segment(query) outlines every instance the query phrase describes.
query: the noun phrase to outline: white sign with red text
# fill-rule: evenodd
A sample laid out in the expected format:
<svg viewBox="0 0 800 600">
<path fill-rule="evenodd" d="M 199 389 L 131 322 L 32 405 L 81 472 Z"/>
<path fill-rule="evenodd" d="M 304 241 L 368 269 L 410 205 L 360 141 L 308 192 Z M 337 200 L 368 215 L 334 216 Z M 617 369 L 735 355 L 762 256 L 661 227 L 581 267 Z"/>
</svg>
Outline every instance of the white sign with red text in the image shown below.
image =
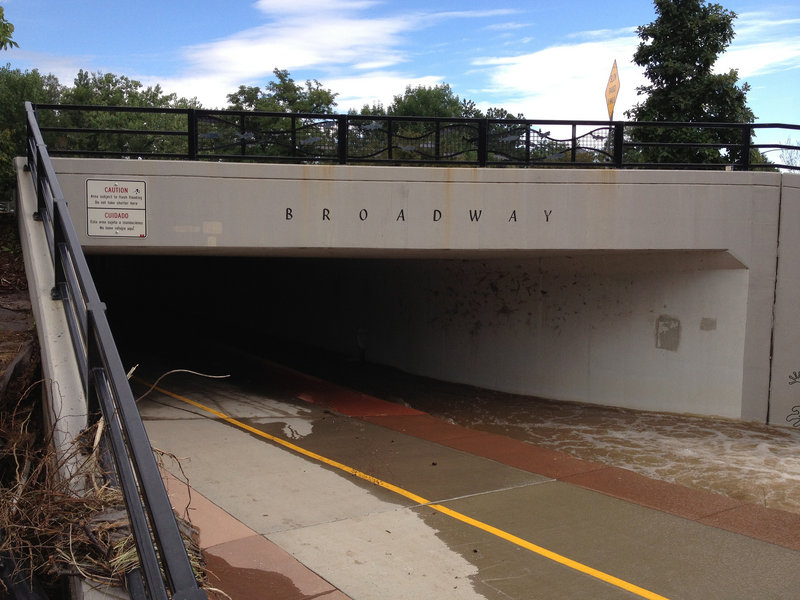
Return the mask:
<svg viewBox="0 0 800 600">
<path fill-rule="evenodd" d="M 117 180 L 97 180 L 87 179 L 86 184 L 87 214 L 87 234 L 91 236 L 114 237 L 146 237 L 146 185 L 144 181 Z"/>
</svg>

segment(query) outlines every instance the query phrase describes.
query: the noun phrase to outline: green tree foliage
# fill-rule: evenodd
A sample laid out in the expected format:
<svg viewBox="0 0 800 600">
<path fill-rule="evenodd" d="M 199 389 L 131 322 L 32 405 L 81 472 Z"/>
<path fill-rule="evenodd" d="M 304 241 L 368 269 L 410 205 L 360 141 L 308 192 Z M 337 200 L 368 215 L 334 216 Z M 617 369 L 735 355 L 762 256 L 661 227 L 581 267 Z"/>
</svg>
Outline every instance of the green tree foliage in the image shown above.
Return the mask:
<svg viewBox="0 0 800 600">
<path fill-rule="evenodd" d="M 159 132 L 188 131 L 187 115 L 144 112 L 87 111 L 62 111 L 58 123 L 63 127 L 71 127 L 98 131 L 83 133 L 73 133 L 48 139 L 48 145 L 55 150 L 77 147 L 90 152 L 131 155 L 139 153 L 184 154 L 189 150 L 187 137 L 165 135 Z M 63 90 L 62 103 L 86 106 L 104 106 L 150 108 L 199 108 L 199 103 L 194 99 L 179 98 L 176 94 L 165 94 L 159 85 L 145 87 L 140 81 L 109 73 L 90 73 L 81 69 L 75 79 L 73 87 Z M 141 134 L 110 133 L 114 130 L 142 131 Z"/>
<path fill-rule="evenodd" d="M 491 108 L 484 114 L 472 100 L 458 98 L 449 84 L 440 84 L 433 86 L 407 86 L 403 94 L 395 95 L 391 104 L 387 108 L 381 104 L 365 105 L 360 112 L 362 116 L 418 118 L 424 119 L 398 121 L 388 125 L 386 121 L 367 122 L 356 137 L 360 147 L 357 151 L 361 156 L 372 155 L 388 158 L 388 147 L 392 147 L 392 157 L 404 160 L 437 160 L 442 159 L 475 161 L 477 156 L 479 125 L 476 121 L 463 123 L 462 119 L 523 119 L 522 115 L 515 116 L 501 108 Z M 496 140 L 503 140 L 504 150 L 511 154 L 517 154 L 518 138 L 524 137 L 524 132 L 517 135 L 520 128 L 513 125 L 493 122 L 490 126 L 489 136 Z"/>
<path fill-rule="evenodd" d="M 393 102 L 387 110 L 387 114 L 395 116 L 455 117 L 460 119 L 464 114 L 464 107 L 460 99 L 452 90 L 448 84 L 441 84 L 431 87 L 419 86 L 415 87 L 407 86 L 404 94 L 394 96 Z"/>
<path fill-rule="evenodd" d="M 26 155 L 26 124 L 24 104 L 25 100 L 39 103 L 52 103 L 60 101 L 63 89 L 54 75 L 43 76 L 36 70 L 24 72 L 6 65 L 0 69 L 0 198 L 6 198 L 15 186 L 13 167 L 13 157 Z"/>
<path fill-rule="evenodd" d="M 625 113 L 628 117 L 638 121 L 741 123 L 751 123 L 755 117 L 746 102 L 747 84 L 738 85 L 738 72 L 716 73 L 712 70 L 719 56 L 730 44 L 734 36 L 733 21 L 737 15 L 717 4 L 709 4 L 702 0 L 654 0 L 657 17 L 652 23 L 637 28 L 641 41 L 632 60 L 643 69 L 650 83 L 636 90 L 647 98 Z M 686 162 L 725 163 L 737 159 L 737 149 L 726 149 L 728 145 L 740 144 L 743 140 L 740 129 L 691 127 L 681 128 L 640 127 L 632 130 L 631 137 L 634 142 L 660 142 L 692 144 L 720 144 L 722 149 L 697 146 L 680 148 L 642 147 L 640 153 L 641 162 Z"/>
<path fill-rule="evenodd" d="M 7 21 L 4 15 L 4 8 L 0 6 L 0 50 L 5 50 L 18 46 L 17 42 L 13 41 L 14 25 Z"/>
<path fill-rule="evenodd" d="M 69 104 L 111 106 L 124 106 L 170 108 L 189 108 L 198 106 L 197 101 L 178 98 L 176 94 L 165 94 L 160 85 L 145 87 L 141 82 L 113 74 L 100 72 L 92 73 L 80 70 L 74 81 L 74 87 L 65 90 L 63 102 Z"/>
<path fill-rule="evenodd" d="M 332 114 L 337 94 L 328 89 L 323 88 L 318 80 L 307 80 L 304 86 L 295 83 L 287 70 L 282 70 L 275 68 L 273 73 L 277 81 L 270 81 L 263 92 L 260 87 L 242 86 L 235 92 L 228 95 L 229 109 L 234 110 L 242 110 L 276 112 L 293 112 L 327 114 Z"/>
<path fill-rule="evenodd" d="M 297 117 L 297 112 L 318 115 L 330 115 L 334 113 L 336 93 L 323 87 L 318 80 L 306 80 L 304 85 L 296 83 L 288 71 L 275 68 L 273 74 L 275 79 L 269 82 L 263 90 L 258 86 L 240 86 L 236 92 L 227 95 L 228 109 L 234 111 L 282 113 L 293 116 L 281 117 L 241 114 L 229 117 L 210 120 L 202 125 L 201 138 L 205 140 L 200 151 L 216 154 L 271 156 L 300 156 L 333 158 L 337 156 L 336 135 L 336 124 L 331 118 Z"/>
<path fill-rule="evenodd" d="M 391 104 L 387 108 L 379 103 L 363 106 L 360 115 L 381 116 L 409 116 L 451 118 L 482 118 L 486 116 L 490 118 L 514 118 L 504 109 L 489 108 L 488 115 L 484 115 L 472 100 L 460 99 L 453 91 L 449 84 L 440 84 L 432 87 L 424 86 L 407 86 L 403 94 L 395 95 Z"/>
</svg>

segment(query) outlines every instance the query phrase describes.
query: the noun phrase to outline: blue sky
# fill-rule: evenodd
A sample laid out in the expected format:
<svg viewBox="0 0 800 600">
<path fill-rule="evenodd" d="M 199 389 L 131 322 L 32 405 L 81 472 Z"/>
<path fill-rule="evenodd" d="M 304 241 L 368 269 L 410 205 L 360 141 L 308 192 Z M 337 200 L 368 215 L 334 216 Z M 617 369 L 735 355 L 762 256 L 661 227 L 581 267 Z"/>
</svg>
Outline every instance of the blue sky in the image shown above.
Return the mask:
<svg viewBox="0 0 800 600">
<path fill-rule="evenodd" d="M 604 93 L 613 62 L 618 62 L 621 89 L 614 118 L 624 118 L 623 111 L 639 101 L 634 89 L 646 81 L 631 59 L 639 40 L 634 29 L 655 19 L 653 4 L 647 0 L 566 1 L 538 0 L 455 1 L 307 0 L 159 0 L 7 0 L 1 3 L 16 29 L 14 37 L 20 47 L 3 53 L 0 60 L 16 68 L 54 73 L 63 84 L 71 84 L 78 69 L 125 75 L 149 86 L 159 82 L 165 91 L 199 99 L 206 108 L 225 107 L 225 96 L 242 85 L 265 85 L 274 68 L 288 69 L 295 80 L 317 79 L 327 88 L 339 93 L 337 111 L 377 102 L 387 104 L 408 85 L 448 83 L 460 97 L 474 100 L 481 108 L 502 107 L 533 119 L 608 119 Z M 738 68 L 741 80 L 750 83 L 749 102 L 760 122 L 800 123 L 800 2 L 792 0 L 720 0 L 724 7 L 737 13 L 735 41 L 718 63 L 719 70 Z"/>
</svg>

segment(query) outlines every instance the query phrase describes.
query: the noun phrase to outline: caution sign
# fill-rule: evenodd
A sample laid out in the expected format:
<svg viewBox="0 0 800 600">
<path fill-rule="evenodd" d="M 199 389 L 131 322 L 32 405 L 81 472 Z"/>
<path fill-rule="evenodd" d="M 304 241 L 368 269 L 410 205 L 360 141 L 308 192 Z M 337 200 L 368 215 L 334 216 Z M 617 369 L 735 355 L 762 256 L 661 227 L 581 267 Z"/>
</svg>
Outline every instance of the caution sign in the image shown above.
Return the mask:
<svg viewBox="0 0 800 600">
<path fill-rule="evenodd" d="M 86 181 L 87 231 L 88 236 L 113 237 L 133 237 L 142 238 L 146 237 L 146 183 L 142 181 L 116 180 L 96 180 L 90 179 Z"/>
<path fill-rule="evenodd" d="M 613 120 L 614 107 L 616 103 L 620 85 L 616 60 L 615 59 L 608 82 L 605 94 L 608 108 L 609 120 Z"/>
</svg>

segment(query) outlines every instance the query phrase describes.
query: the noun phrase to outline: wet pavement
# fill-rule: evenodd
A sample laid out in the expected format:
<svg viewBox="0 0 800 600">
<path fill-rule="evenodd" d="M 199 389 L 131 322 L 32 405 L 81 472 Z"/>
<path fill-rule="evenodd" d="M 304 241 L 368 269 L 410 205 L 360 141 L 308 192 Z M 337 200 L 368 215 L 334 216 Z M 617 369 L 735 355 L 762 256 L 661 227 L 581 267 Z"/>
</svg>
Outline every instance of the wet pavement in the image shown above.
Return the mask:
<svg viewBox="0 0 800 600">
<path fill-rule="evenodd" d="M 140 404 L 153 444 L 183 459 L 165 464 L 172 473 L 188 475 L 193 498 L 190 510 L 218 586 L 235 598 L 547 598 L 754 598 L 792 598 L 800 585 L 800 515 L 638 475 L 629 469 L 639 463 L 651 469 L 654 457 L 632 460 L 621 429 L 665 425 L 659 434 L 632 433 L 629 438 L 647 449 L 677 437 L 676 456 L 688 449 L 703 464 L 702 453 L 685 440 L 710 435 L 701 418 L 694 430 L 671 422 L 672 436 L 661 418 L 624 411 L 593 412 L 594 407 L 545 403 L 535 410 L 518 399 L 500 406 L 492 393 L 372 370 L 365 374 L 362 364 L 338 367 L 340 379 L 352 378 L 357 369 L 363 389 L 389 385 L 382 399 L 261 362 L 258 370 L 235 374 L 230 380 L 208 380 L 186 375 L 171 376 Z M 769 431 L 736 446 L 715 426 L 712 438 L 738 455 L 773 453 Z M 790 460 L 793 430 L 776 438 Z M 662 475 L 678 470 L 670 457 L 654 470 Z M 598 459 L 629 460 L 628 469 L 601 463 Z M 589 461 L 575 458 L 594 444 L 598 449 Z M 761 498 L 791 497 L 791 473 L 785 491 Z M 754 477 L 749 488 L 768 487 L 771 481 Z M 170 492 L 184 495 L 188 486 L 172 482 Z M 141 371 L 142 380 L 154 380 L 156 372 Z M 692 474 L 691 482 L 710 477 Z M 776 465 L 761 459 L 760 468 Z M 186 509 L 186 497 L 175 504 Z"/>
<path fill-rule="evenodd" d="M 574 457 L 630 470 L 650 478 L 724 495 L 729 498 L 780 510 L 800 513 L 800 428 L 787 425 L 782 427 L 710 417 L 649 412 L 569 402 L 561 402 L 493 391 L 408 375 L 394 369 L 334 358 L 326 354 L 293 358 L 304 370 L 387 400 L 407 405 L 465 427 L 496 434 L 566 453 Z"/>
</svg>

